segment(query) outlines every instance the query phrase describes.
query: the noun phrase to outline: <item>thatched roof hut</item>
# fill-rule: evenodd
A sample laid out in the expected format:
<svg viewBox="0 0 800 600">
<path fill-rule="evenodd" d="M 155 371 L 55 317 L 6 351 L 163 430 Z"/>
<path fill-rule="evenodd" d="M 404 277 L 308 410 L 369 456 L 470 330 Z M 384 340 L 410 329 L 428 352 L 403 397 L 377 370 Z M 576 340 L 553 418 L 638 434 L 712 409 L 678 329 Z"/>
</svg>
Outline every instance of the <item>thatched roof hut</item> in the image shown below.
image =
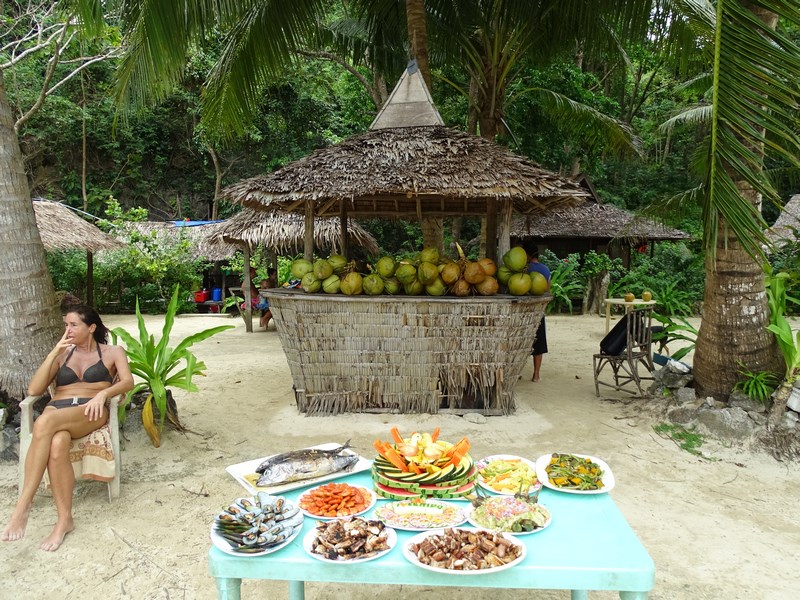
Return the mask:
<svg viewBox="0 0 800 600">
<path fill-rule="evenodd" d="M 796 242 L 800 237 L 800 203 L 800 193 L 791 197 L 784 207 L 778 219 L 767 233 L 769 239 L 778 246 L 784 245 L 788 242 Z"/>
<path fill-rule="evenodd" d="M 123 244 L 76 214 L 72 209 L 61 203 L 40 199 L 33 199 L 33 206 L 37 225 L 45 250 L 66 250 L 77 249 L 95 252 L 101 250 L 108 250 L 120 248 Z"/>
<path fill-rule="evenodd" d="M 211 226 L 206 235 L 211 247 L 221 244 L 248 244 L 251 250 L 260 244 L 280 254 L 296 254 L 302 251 L 305 232 L 305 222 L 301 215 L 277 211 L 265 212 L 246 208 L 229 219 Z M 326 218 L 316 218 L 314 222 L 314 243 L 317 248 L 324 248 L 338 253 L 342 252 L 340 241 L 340 224 L 338 219 Z M 349 245 L 362 247 L 369 255 L 376 255 L 380 252 L 376 239 L 368 232 L 355 222 L 350 221 L 348 225 Z"/>
<path fill-rule="evenodd" d="M 146 221 L 126 223 L 125 227 L 144 235 L 150 235 L 163 245 L 170 244 L 176 244 L 182 239 L 188 240 L 191 245 L 191 254 L 196 258 L 211 261 L 218 261 L 230 259 L 239 248 L 235 244 L 211 243 L 208 238 L 216 223 L 208 223 L 177 226 L 175 222 Z M 128 239 L 124 231 L 119 234 L 121 238 Z"/>
<path fill-rule="evenodd" d="M 537 214 L 555 208 L 579 204 L 589 194 L 575 182 L 545 169 L 497 144 L 476 136 L 441 126 L 421 126 L 380 129 L 351 137 L 335 145 L 321 149 L 270 174 L 243 180 L 222 191 L 227 199 L 256 209 L 279 208 L 289 211 L 304 212 L 306 203 L 313 203 L 315 217 L 339 217 L 342 209 L 350 217 L 408 218 L 485 215 L 487 211 L 487 200 L 510 201 L 516 213 Z"/>
</svg>

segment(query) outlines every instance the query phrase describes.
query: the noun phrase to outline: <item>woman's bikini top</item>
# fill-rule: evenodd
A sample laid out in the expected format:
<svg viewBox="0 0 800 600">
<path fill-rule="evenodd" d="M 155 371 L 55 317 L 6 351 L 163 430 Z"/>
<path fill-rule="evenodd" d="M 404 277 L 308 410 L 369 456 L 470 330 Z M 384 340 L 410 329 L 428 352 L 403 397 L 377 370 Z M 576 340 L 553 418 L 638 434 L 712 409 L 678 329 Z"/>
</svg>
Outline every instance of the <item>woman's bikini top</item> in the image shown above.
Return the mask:
<svg viewBox="0 0 800 600">
<path fill-rule="evenodd" d="M 85 383 L 112 382 L 113 378 L 102 360 L 102 354 L 98 343 L 97 350 L 99 358 L 98 362 L 84 370 L 82 380 L 71 368 L 67 367 L 67 363 L 75 350 L 74 346 L 70 351 L 61 367 L 58 369 L 55 380 L 56 386 L 60 387 L 76 383 Z"/>
</svg>

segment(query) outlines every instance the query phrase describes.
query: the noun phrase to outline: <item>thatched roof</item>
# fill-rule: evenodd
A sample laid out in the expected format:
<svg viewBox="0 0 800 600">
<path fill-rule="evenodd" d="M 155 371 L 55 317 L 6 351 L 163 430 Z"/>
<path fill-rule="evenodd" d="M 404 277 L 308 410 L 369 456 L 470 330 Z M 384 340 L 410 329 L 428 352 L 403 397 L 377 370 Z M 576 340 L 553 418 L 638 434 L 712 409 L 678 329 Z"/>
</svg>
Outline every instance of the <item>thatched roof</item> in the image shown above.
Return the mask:
<svg viewBox="0 0 800 600">
<path fill-rule="evenodd" d="M 797 241 L 799 237 L 797 232 L 800 232 L 800 193 L 791 197 L 784 207 L 778 219 L 768 232 L 769 239 L 774 243 L 781 245 L 789 241 Z"/>
<path fill-rule="evenodd" d="M 178 226 L 172 222 L 147 221 L 143 222 L 132 222 L 126 223 L 125 227 L 146 235 L 150 235 L 161 245 L 176 244 L 182 239 L 188 240 L 191 244 L 192 254 L 195 258 L 211 261 L 218 261 L 230 259 L 239 248 L 232 244 L 213 244 L 208 240 L 208 236 L 214 226 L 213 223 L 189 226 Z M 124 231 L 118 235 L 124 239 L 128 239 Z"/>
<path fill-rule="evenodd" d="M 245 208 L 233 217 L 223 222 L 213 225 L 208 232 L 208 241 L 213 244 L 221 243 L 248 244 L 252 249 L 260 244 L 280 254 L 295 254 L 301 251 L 304 243 L 305 225 L 304 216 L 292 213 L 256 211 L 252 209 Z M 338 218 L 316 218 L 314 222 L 314 244 L 316 248 L 324 248 L 341 253 L 340 234 L 340 222 Z M 348 220 L 349 246 L 361 246 L 369 254 L 376 255 L 380 252 L 375 238 L 354 221 Z"/>
<path fill-rule="evenodd" d="M 641 217 L 612 205 L 591 201 L 581 206 L 555 210 L 543 215 L 534 217 L 515 217 L 512 222 L 511 236 L 521 238 L 598 238 L 611 239 L 622 238 L 636 240 L 669 240 L 692 239 L 690 234 Z"/>
<path fill-rule="evenodd" d="M 422 126 L 380 129 L 351 137 L 338 144 L 318 150 L 270 174 L 244 180 L 225 189 L 223 193 L 227 199 L 254 208 L 279 207 L 287 211 L 304 212 L 306 202 L 314 202 L 314 215 L 320 217 L 339 217 L 341 201 L 349 217 L 386 217 L 409 218 L 478 215 L 486 215 L 487 199 L 512 200 L 515 211 L 522 213 L 539 213 L 558 207 L 578 204 L 589 195 L 576 182 L 546 170 L 501 146 L 476 136 L 441 126 Z"/>
<path fill-rule="evenodd" d="M 405 127 L 431 125 L 444 125 L 444 122 L 434 105 L 428 89 L 418 68 L 416 60 L 412 60 L 398 82 L 371 125 L 370 130 L 398 127 Z"/>
<path fill-rule="evenodd" d="M 64 250 L 77 249 L 93 251 L 116 249 L 124 246 L 119 241 L 106 234 L 94 225 L 79 216 L 70 208 L 60 203 L 41 199 L 34 199 L 33 206 L 37 225 L 41 239 L 46 250 Z"/>
</svg>

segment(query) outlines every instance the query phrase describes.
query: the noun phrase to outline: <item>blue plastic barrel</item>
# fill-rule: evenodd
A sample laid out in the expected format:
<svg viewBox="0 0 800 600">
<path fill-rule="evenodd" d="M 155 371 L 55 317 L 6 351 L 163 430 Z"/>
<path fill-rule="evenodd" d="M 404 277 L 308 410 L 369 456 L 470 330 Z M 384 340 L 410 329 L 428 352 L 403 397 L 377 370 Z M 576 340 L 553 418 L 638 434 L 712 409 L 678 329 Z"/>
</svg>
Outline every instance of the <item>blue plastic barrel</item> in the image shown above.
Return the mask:
<svg viewBox="0 0 800 600">
<path fill-rule="evenodd" d="M 222 289 L 220 288 L 212 288 L 212 299 L 213 301 L 218 302 L 222 300 Z"/>
</svg>

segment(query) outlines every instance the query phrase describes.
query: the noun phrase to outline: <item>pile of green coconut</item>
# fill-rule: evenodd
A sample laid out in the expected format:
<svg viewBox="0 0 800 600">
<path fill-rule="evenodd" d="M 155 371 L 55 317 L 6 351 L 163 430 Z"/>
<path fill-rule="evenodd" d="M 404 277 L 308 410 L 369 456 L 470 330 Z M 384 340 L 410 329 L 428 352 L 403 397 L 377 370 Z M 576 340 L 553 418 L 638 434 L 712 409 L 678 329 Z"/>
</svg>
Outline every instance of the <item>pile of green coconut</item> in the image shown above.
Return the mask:
<svg viewBox="0 0 800 600">
<path fill-rule="evenodd" d="M 332 255 L 327 258 L 319 258 L 312 262 L 303 258 L 293 261 L 291 268 L 292 276 L 300 280 L 302 289 L 308 293 L 320 293 L 354 295 L 420 295 L 465 297 L 474 295 L 491 296 L 500 293 L 508 293 L 516 296 L 545 294 L 548 281 L 538 272 L 527 273 L 528 260 L 525 250 L 520 247 L 514 247 L 505 254 L 499 268 L 492 259 L 485 257 L 474 261 L 467 259 L 459 246 L 459 258 L 455 259 L 440 255 L 437 248 L 425 248 L 413 259 L 398 260 L 391 256 L 382 256 L 375 264 L 367 265 L 369 273 L 365 274 L 358 271 L 355 263 L 340 255 Z"/>
</svg>

